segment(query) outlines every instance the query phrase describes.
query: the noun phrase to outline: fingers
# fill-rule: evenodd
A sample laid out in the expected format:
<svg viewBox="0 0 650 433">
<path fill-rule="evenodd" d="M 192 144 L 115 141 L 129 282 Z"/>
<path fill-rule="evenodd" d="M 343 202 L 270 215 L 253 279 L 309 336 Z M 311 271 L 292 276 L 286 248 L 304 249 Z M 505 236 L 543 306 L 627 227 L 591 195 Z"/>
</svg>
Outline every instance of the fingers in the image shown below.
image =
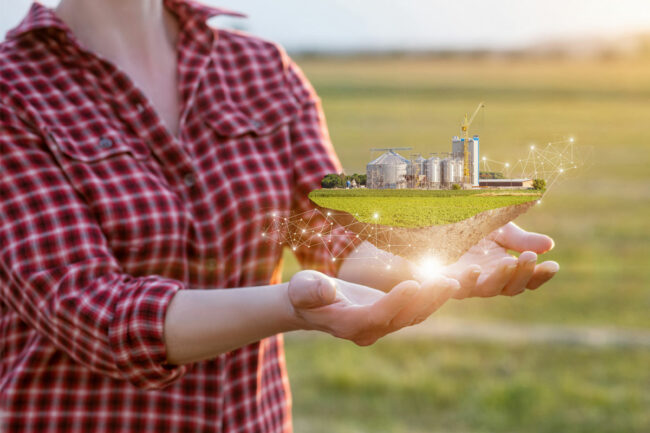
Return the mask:
<svg viewBox="0 0 650 433">
<path fill-rule="evenodd" d="M 549 280 L 559 271 L 559 264 L 554 261 L 546 261 L 536 266 L 536 267 L 532 276 L 528 282 L 527 287 L 528 289 L 535 290 L 536 289 Z"/>
<path fill-rule="evenodd" d="M 501 259 L 494 271 L 487 275 L 483 275 L 478 279 L 475 292 L 477 296 L 486 297 L 496 296 L 500 293 L 513 276 L 517 268 L 517 259 L 513 257 L 506 257 Z"/>
<path fill-rule="evenodd" d="M 394 316 L 390 322 L 390 330 L 396 330 L 406 326 L 421 322 L 427 318 L 451 297 L 460 287 L 459 283 L 455 280 L 441 276 L 425 281 L 418 292 L 409 303 Z"/>
<path fill-rule="evenodd" d="M 552 239 L 546 235 L 525 231 L 512 222 L 510 222 L 498 230 L 496 233 L 495 241 L 504 247 L 518 252 L 531 251 L 540 254 L 547 252 L 554 247 L 554 243 Z"/>
<path fill-rule="evenodd" d="M 420 284 L 412 280 L 408 280 L 400 283 L 384 296 L 372 305 L 370 307 L 367 312 L 368 321 L 371 326 L 387 326 L 395 316 L 415 298 L 420 291 Z"/>
<path fill-rule="evenodd" d="M 302 271 L 295 274 L 290 281 L 288 291 L 290 300 L 294 308 L 303 309 L 315 308 L 333 303 L 336 298 L 337 289 L 335 280 L 322 273 L 314 271 Z"/>
<path fill-rule="evenodd" d="M 460 287 L 458 291 L 453 292 L 452 297 L 455 299 L 464 299 L 472 295 L 476 289 L 477 281 L 481 274 L 481 267 L 478 265 L 471 265 L 459 276 L 454 278 L 460 283 Z"/>
<path fill-rule="evenodd" d="M 517 268 L 512 277 L 505 286 L 502 291 L 501 294 L 509 296 L 514 296 L 524 291 L 526 287 L 533 275 L 538 255 L 531 251 L 526 251 L 519 256 Z"/>
</svg>

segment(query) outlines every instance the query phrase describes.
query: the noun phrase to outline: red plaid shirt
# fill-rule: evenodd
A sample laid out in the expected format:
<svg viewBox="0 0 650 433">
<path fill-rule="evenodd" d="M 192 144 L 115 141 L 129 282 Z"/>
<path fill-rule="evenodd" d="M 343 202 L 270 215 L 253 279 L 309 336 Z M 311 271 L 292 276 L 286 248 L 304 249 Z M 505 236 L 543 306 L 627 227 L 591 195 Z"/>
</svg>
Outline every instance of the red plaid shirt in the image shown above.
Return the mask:
<svg viewBox="0 0 650 433">
<path fill-rule="evenodd" d="M 178 290 L 241 287 L 276 283 L 283 247 L 260 236 L 275 211 L 279 216 L 311 210 L 306 195 L 326 173 L 341 171 L 328 135 L 318 99 L 304 76 L 277 45 L 236 32 L 212 29 L 205 22 L 210 16 L 233 13 L 179 0 L 165 0 L 165 6 L 176 15 L 182 28 L 178 43 L 179 89 L 182 100 L 179 139 L 171 135 L 146 98 L 123 71 L 80 45 L 68 27 L 48 8 L 37 3 L 0 46 L 0 431 L 57 432 L 278 432 L 291 430 L 290 398 L 281 336 L 271 337 L 208 361 L 185 366 L 168 365 L 162 339 L 163 321 L 168 302 Z M 336 271 L 327 247 L 298 248 L 296 254 L 303 265 L 332 274 Z M 336 255 L 343 253 L 350 240 L 343 235 L 328 248 Z M 325 222 L 315 217 L 314 226 Z"/>
</svg>

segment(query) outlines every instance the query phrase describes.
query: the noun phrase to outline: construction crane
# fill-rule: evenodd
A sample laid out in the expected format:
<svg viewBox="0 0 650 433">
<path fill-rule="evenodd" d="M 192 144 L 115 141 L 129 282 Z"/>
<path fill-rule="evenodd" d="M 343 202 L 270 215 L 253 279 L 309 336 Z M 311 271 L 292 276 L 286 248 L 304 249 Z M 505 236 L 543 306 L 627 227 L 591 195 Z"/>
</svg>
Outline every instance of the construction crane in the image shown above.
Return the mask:
<svg viewBox="0 0 650 433">
<path fill-rule="evenodd" d="M 386 151 L 405 150 L 410 150 L 413 148 L 409 147 L 395 147 L 391 148 L 371 148 L 370 150 L 371 152 L 382 151 Z"/>
<path fill-rule="evenodd" d="M 461 126 L 461 138 L 464 139 L 464 183 L 468 186 L 471 182 L 470 176 L 469 161 L 469 127 L 482 107 L 486 106 L 484 102 L 480 102 L 471 117 L 468 118 L 467 114 L 465 115 L 464 120 Z"/>
</svg>

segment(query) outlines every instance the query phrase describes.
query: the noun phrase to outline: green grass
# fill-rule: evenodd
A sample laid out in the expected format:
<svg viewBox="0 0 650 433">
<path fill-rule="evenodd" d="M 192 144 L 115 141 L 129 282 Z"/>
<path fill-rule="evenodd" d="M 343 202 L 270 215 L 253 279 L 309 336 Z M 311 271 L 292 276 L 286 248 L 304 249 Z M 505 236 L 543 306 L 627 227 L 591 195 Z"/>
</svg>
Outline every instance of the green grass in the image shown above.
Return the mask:
<svg viewBox="0 0 650 433">
<path fill-rule="evenodd" d="M 607 433 L 638 433 L 650 431 L 650 368 L 650 349 L 598 349 L 566 346 L 508 345 L 468 342 L 461 343 L 419 340 L 385 340 L 362 350 L 349 343 L 327 337 L 301 338 L 288 336 L 286 345 L 287 359 L 293 389 L 296 431 L 307 433 L 385 432 L 389 433 L 472 432 Z"/>
<path fill-rule="evenodd" d="M 448 190 L 372 190 L 365 189 L 347 190 L 330 190 L 322 189 L 313 191 L 309 194 L 309 198 L 321 207 L 347 212 L 353 215 L 360 221 L 398 227 L 421 227 L 454 223 L 471 217 L 479 213 L 492 209 L 534 201 L 542 194 L 531 190 L 512 191 L 502 190 L 481 191 L 465 190 L 454 191 Z"/>
</svg>

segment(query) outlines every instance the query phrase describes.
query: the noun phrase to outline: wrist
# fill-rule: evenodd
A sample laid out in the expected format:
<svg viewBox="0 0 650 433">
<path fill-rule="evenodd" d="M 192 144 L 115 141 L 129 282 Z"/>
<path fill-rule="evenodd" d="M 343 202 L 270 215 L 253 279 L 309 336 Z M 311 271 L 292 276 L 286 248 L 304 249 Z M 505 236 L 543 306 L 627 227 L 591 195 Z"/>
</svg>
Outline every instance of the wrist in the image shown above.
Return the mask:
<svg viewBox="0 0 650 433">
<path fill-rule="evenodd" d="M 290 299 L 289 293 L 291 282 L 290 280 L 289 282 L 278 285 L 279 299 L 278 303 L 281 314 L 280 322 L 285 330 L 281 332 L 289 332 L 299 330 L 304 330 L 308 329 L 306 321 L 302 318 Z"/>
</svg>

